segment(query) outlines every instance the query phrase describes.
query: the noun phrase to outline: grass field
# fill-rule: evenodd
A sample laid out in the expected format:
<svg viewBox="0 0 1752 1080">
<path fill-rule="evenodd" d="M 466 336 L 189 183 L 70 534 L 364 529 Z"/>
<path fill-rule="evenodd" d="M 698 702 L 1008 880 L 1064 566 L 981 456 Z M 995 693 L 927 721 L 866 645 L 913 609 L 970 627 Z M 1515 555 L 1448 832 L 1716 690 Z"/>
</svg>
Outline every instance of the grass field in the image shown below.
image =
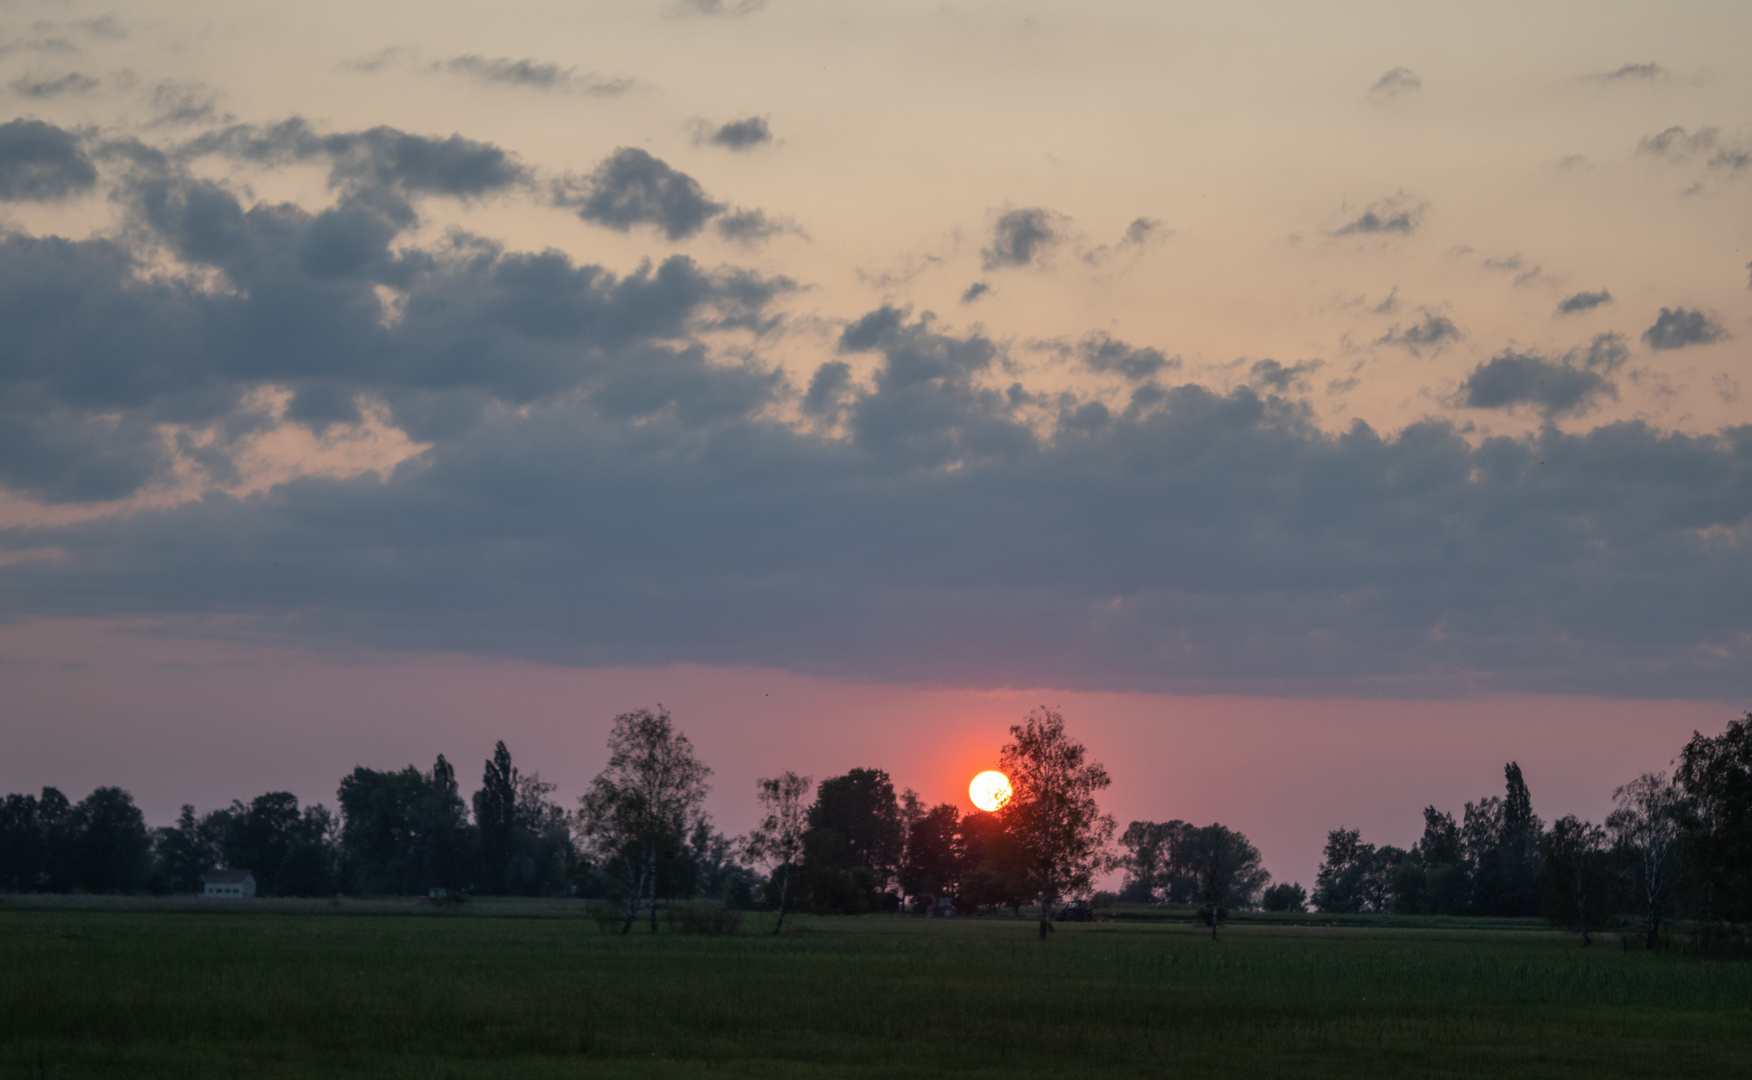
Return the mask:
<svg viewBox="0 0 1752 1080">
<path fill-rule="evenodd" d="M 1622 950 L 1615 938 L 1587 951 L 1563 935 L 1525 930 L 1242 924 L 1214 943 L 1194 927 L 1165 921 L 1068 925 L 1041 944 L 1026 921 L 798 918 L 795 932 L 773 939 L 754 915 L 741 937 L 605 936 L 574 909 L 473 903 L 464 915 L 412 913 L 403 905 L 237 910 L 29 907 L 0 903 L 0 1074 L 9 1077 L 396 1077 L 917 1076 L 1649 1077 L 1742 1075 L 1752 1057 L 1752 964 Z"/>
</svg>

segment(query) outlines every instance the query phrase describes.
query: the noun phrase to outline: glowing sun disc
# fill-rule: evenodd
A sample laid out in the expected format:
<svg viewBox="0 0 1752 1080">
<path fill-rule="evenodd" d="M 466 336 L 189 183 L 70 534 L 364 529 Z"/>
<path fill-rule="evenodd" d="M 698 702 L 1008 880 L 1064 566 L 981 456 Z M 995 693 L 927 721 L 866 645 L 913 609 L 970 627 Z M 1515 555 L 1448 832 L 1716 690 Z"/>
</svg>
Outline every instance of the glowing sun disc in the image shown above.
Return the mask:
<svg viewBox="0 0 1752 1080">
<path fill-rule="evenodd" d="M 970 796 L 975 806 L 984 811 L 995 811 L 1009 801 L 1012 793 L 1011 786 L 1007 778 L 999 771 L 985 771 L 976 776 L 972 781 L 969 788 Z"/>
</svg>

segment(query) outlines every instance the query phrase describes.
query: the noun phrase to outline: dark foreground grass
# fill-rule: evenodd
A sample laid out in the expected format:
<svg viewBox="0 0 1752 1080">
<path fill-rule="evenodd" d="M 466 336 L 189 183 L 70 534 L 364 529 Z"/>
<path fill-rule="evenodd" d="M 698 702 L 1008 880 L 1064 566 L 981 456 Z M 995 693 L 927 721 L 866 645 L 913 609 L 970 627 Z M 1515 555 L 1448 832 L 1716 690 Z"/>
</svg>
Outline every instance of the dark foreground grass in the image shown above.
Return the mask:
<svg viewBox="0 0 1752 1080">
<path fill-rule="evenodd" d="M 1527 932 L 1238 926 L 1217 944 L 1189 927 L 1142 924 L 1068 925 L 1042 944 L 1026 922 L 881 919 L 803 920 L 785 937 L 602 936 L 585 918 L 0 910 L 0 1074 L 9 1077 L 392 1077 L 925 1076 L 1648 1077 L 1741 1075 L 1752 1055 L 1752 964 L 1579 946 L 1564 936 Z"/>
</svg>

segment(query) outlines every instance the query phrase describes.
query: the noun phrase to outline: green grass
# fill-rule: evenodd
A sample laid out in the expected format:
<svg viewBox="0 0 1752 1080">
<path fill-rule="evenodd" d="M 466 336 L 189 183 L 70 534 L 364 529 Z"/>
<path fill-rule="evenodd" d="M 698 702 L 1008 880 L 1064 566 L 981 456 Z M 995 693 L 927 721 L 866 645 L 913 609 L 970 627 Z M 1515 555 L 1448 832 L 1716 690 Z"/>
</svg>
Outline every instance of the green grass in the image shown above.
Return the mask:
<svg viewBox="0 0 1752 1080">
<path fill-rule="evenodd" d="M 1615 940 L 1585 951 L 1564 935 L 1524 931 L 1238 924 L 1215 944 L 1193 927 L 1170 923 L 1067 925 L 1042 944 L 1026 921 L 799 918 L 796 933 L 732 937 L 604 936 L 572 907 L 469 904 L 465 914 L 413 914 L 404 906 L 287 908 L 279 912 L 23 908 L 0 907 L 0 1077 L 596 1077 L 715 1076 L 784 1077 L 1089 1076 L 1596 1077 L 1740 1074 L 1752 1051 L 1752 964 L 1621 950 Z"/>
</svg>

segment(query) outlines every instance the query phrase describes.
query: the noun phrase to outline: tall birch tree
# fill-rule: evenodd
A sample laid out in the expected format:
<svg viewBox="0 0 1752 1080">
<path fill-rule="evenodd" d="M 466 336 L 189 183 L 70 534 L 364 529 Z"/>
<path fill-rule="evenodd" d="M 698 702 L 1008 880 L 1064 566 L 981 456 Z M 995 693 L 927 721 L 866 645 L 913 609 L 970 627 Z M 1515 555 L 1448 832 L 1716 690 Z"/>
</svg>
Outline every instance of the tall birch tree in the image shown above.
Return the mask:
<svg viewBox="0 0 1752 1080">
<path fill-rule="evenodd" d="M 1039 891 L 1040 918 L 1039 935 L 1042 939 L 1052 930 L 1053 905 L 1063 896 L 1089 891 L 1095 875 L 1110 868 L 1114 861 L 1108 847 L 1116 825 L 1112 816 L 1101 814 L 1095 795 L 1110 785 L 1110 779 L 1102 765 L 1088 760 L 1086 748 L 1065 735 L 1063 716 L 1055 710 L 1039 706 L 1010 730 L 1011 740 L 1000 752 L 1000 769 L 1010 781 L 1013 796 L 998 812 L 1007 830 L 1020 844 Z"/>
<path fill-rule="evenodd" d="M 1614 792 L 1615 807 L 1604 823 L 1618 850 L 1630 858 L 1639 908 L 1643 914 L 1647 948 L 1654 949 L 1658 944 L 1660 926 L 1669 906 L 1679 873 L 1683 815 L 1686 801 L 1683 792 L 1662 773 L 1647 773 Z"/>
<path fill-rule="evenodd" d="M 802 858 L 810 805 L 811 779 L 786 770 L 780 777 L 757 780 L 757 798 L 764 813 L 761 823 L 746 838 L 743 845 L 746 858 L 769 867 L 769 872 L 778 874 L 778 918 L 773 934 L 781 933 L 787 907 L 790 873 Z"/>
<path fill-rule="evenodd" d="M 609 738 L 610 760 L 580 801 L 579 830 L 586 854 L 626 889 L 627 905 L 622 934 L 630 933 L 641 902 L 648 902 L 651 931 L 657 931 L 657 877 L 659 860 L 682 846 L 690 828 L 699 818 L 711 770 L 695 758 L 691 742 L 674 727 L 669 713 L 659 705 L 656 712 L 643 708 L 616 716 Z"/>
</svg>

